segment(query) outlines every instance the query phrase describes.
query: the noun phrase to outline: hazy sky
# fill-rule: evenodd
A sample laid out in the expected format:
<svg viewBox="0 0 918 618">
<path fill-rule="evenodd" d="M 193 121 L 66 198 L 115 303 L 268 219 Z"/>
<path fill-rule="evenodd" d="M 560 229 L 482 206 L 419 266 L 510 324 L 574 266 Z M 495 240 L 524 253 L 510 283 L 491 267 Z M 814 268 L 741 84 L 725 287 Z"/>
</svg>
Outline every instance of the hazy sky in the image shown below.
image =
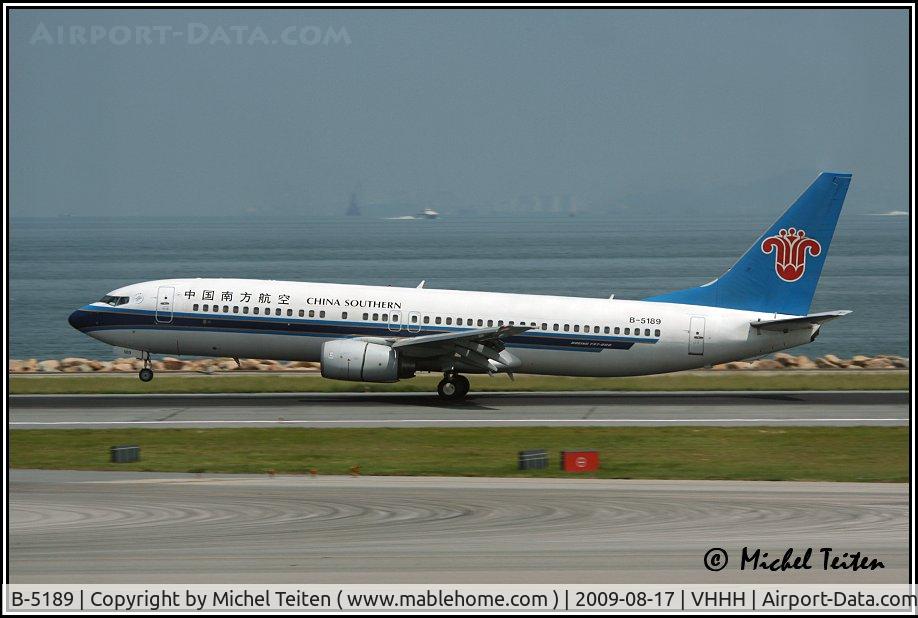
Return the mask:
<svg viewBox="0 0 918 618">
<path fill-rule="evenodd" d="M 821 169 L 855 172 L 847 207 L 860 212 L 908 210 L 908 14 L 906 10 L 383 11 L 127 10 L 52 11 L 12 9 L 10 23 L 10 206 L 12 215 L 97 214 L 237 214 L 247 207 L 272 212 L 341 212 L 358 183 L 365 200 L 429 203 L 448 208 L 504 202 L 520 194 L 573 194 L 586 211 L 626 206 L 651 209 L 694 208 L 727 199 L 746 207 L 774 199 L 786 204 Z"/>
</svg>

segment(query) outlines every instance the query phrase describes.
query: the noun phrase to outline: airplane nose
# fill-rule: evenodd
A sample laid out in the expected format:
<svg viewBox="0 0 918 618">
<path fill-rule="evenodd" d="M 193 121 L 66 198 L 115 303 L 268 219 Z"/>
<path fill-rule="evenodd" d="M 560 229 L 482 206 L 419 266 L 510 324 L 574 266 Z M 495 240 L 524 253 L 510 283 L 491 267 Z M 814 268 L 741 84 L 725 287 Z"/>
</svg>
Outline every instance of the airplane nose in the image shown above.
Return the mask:
<svg viewBox="0 0 918 618">
<path fill-rule="evenodd" d="M 68 322 L 74 328 L 78 330 L 82 330 L 92 324 L 92 316 L 91 312 L 80 309 L 74 311 L 69 315 Z"/>
</svg>

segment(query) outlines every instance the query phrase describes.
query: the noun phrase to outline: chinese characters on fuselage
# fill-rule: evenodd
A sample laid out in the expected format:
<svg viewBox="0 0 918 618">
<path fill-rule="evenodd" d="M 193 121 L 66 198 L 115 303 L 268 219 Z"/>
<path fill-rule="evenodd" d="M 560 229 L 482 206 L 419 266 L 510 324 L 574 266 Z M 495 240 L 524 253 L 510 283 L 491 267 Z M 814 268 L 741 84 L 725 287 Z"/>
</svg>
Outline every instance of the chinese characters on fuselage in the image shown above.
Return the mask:
<svg viewBox="0 0 918 618">
<path fill-rule="evenodd" d="M 342 299 L 318 297 L 306 297 L 305 304 L 309 306 L 337 306 L 361 308 L 392 309 L 401 309 L 401 303 L 396 301 L 357 299 Z M 231 302 L 236 298 L 238 302 L 249 303 L 255 296 L 250 292 L 219 291 L 220 301 Z M 257 296 L 257 303 L 264 304 L 269 304 L 273 302 L 279 305 L 289 305 L 292 296 L 288 294 L 278 294 L 274 302 L 271 293 L 259 292 Z M 216 290 L 202 290 L 200 299 L 210 301 L 215 300 L 217 294 Z M 197 299 L 197 292 L 193 290 L 188 290 L 184 292 L 185 299 Z"/>
</svg>

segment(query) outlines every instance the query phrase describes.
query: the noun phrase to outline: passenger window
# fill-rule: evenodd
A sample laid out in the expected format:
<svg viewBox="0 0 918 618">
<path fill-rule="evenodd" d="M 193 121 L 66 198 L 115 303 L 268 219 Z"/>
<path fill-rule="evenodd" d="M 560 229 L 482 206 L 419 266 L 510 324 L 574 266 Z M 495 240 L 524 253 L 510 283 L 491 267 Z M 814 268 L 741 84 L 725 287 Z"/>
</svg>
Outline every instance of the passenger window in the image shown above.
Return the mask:
<svg viewBox="0 0 918 618">
<path fill-rule="evenodd" d="M 438 316 L 436 317 L 435 318 L 435 323 L 438 324 L 438 325 L 442 323 L 442 318 Z"/>
<path fill-rule="evenodd" d="M 362 318 L 364 321 L 368 321 L 369 319 L 369 315 L 368 313 L 364 313 L 362 317 Z"/>
<path fill-rule="evenodd" d="M 395 313 L 397 314 L 392 314 L 392 321 L 395 323 L 400 323 L 399 314 Z"/>
<path fill-rule="evenodd" d="M 610 333 L 610 327 L 606 326 L 605 326 L 603 331 L 605 335 Z"/>
<path fill-rule="evenodd" d="M 287 316 L 290 317 L 293 315 L 293 310 L 291 309 L 287 309 Z"/>
<path fill-rule="evenodd" d="M 418 316 L 416 315 L 411 315 L 410 319 L 411 323 L 417 323 L 418 321 Z"/>
<path fill-rule="evenodd" d="M 248 314 L 249 312 L 249 307 L 247 306 L 243 306 L 243 312 L 244 314 Z"/>
<path fill-rule="evenodd" d="M 269 307 L 266 307 L 264 310 L 264 314 L 267 315 L 271 315 L 271 311 Z"/>
<path fill-rule="evenodd" d="M 208 310 L 209 312 L 209 304 L 205 304 L 204 306 L 203 304 L 203 311 L 207 312 Z"/>
<path fill-rule="evenodd" d="M 253 308 L 253 314 L 255 315 L 259 315 L 260 311 L 260 308 L 256 306 L 256 307 Z"/>
<path fill-rule="evenodd" d="M 373 316 L 373 321 L 378 321 L 379 319 L 379 315 L 378 313 L 374 313 Z"/>
<path fill-rule="evenodd" d="M 619 333 L 620 335 L 620 327 L 614 327 L 614 334 L 618 335 Z"/>
<path fill-rule="evenodd" d="M 493 325 L 493 321 L 494 320 L 491 319 L 487 320 L 487 325 L 488 327 L 492 327 Z"/>
<path fill-rule="evenodd" d="M 323 310 L 319 312 L 319 317 L 321 318 L 325 318 L 326 314 L 327 313 Z"/>
<path fill-rule="evenodd" d="M 503 320 L 498 320 L 497 322 L 497 326 L 499 327 L 503 326 L 504 323 Z"/>
<path fill-rule="evenodd" d="M 388 314 L 384 314 L 386 313 L 382 314 L 382 321 L 387 322 L 388 322 Z"/>
<path fill-rule="evenodd" d="M 568 332 L 570 331 L 570 327 L 569 324 L 564 324 L 563 327 L 564 332 Z"/>
<path fill-rule="evenodd" d="M 547 323 L 542 323 L 541 328 L 541 330 L 545 331 L 548 330 L 548 326 Z"/>
<path fill-rule="evenodd" d="M 559 324 L 555 323 L 552 328 L 553 331 L 559 331 Z"/>
<path fill-rule="evenodd" d="M 219 306 L 215 304 L 214 306 L 213 304 L 212 311 L 214 312 L 218 312 L 219 310 Z"/>
<path fill-rule="evenodd" d="M 275 314 L 276 316 L 280 316 L 282 313 L 282 312 L 281 308 L 276 308 L 275 310 Z"/>
<path fill-rule="evenodd" d="M 345 320 L 348 318 L 348 312 L 344 311 L 346 312 L 342 312 L 341 317 L 344 321 Z"/>
<path fill-rule="evenodd" d="M 578 325 L 574 325 L 574 332 L 579 332 L 580 330 L 580 326 Z"/>
<path fill-rule="evenodd" d="M 228 313 L 229 311 L 229 306 L 223 306 L 223 310 L 221 310 L 225 313 Z"/>
<path fill-rule="evenodd" d="M 645 329 L 645 336 L 650 336 L 651 331 L 649 330 L 651 329 Z"/>
<path fill-rule="evenodd" d="M 198 311 L 199 307 L 199 305 L 198 304 L 194 304 L 193 307 L 193 311 Z"/>
<path fill-rule="evenodd" d="M 657 338 L 658 337 L 661 335 L 661 331 L 658 329 L 657 328 L 654 332 L 654 334 Z"/>
<path fill-rule="evenodd" d="M 309 312 L 308 316 L 311 318 L 315 317 L 315 310 L 309 310 Z"/>
<path fill-rule="evenodd" d="M 452 319 L 451 317 L 447 317 L 446 319 L 446 323 L 447 325 L 451 325 L 452 323 Z"/>
<path fill-rule="evenodd" d="M 430 317 L 425 315 L 423 318 L 424 325 L 425 324 L 429 324 L 430 322 Z"/>
<path fill-rule="evenodd" d="M 462 326 L 463 324 L 463 318 L 457 318 L 457 325 Z"/>
<path fill-rule="evenodd" d="M 237 306 L 233 306 L 233 308 L 232 312 L 235 314 L 239 313 L 239 307 Z"/>
<path fill-rule="evenodd" d="M 598 326 L 594 326 L 594 333 L 599 333 L 600 331 L 600 327 Z"/>
<path fill-rule="evenodd" d="M 477 321 L 477 325 L 479 326 L 483 326 L 484 322 L 483 319 L 478 319 Z"/>
<path fill-rule="evenodd" d="M 300 317 L 304 317 L 305 313 L 302 309 L 298 311 L 298 316 Z"/>
<path fill-rule="evenodd" d="M 630 327 L 626 327 L 624 330 L 624 334 L 626 335 L 630 335 Z"/>
</svg>

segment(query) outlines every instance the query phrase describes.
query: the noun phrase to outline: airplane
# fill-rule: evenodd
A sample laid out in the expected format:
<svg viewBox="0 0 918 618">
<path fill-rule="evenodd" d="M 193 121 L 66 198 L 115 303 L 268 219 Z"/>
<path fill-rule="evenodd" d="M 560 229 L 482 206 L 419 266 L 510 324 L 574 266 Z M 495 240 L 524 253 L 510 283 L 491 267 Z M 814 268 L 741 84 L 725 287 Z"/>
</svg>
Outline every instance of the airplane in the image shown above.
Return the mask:
<svg viewBox="0 0 918 618">
<path fill-rule="evenodd" d="M 675 372 L 759 356 L 812 342 L 824 323 L 851 312 L 844 310 L 808 313 L 852 175 L 851 173 L 822 173 L 728 271 L 708 284 L 637 300 L 607 299 L 430 289 L 423 282 L 415 288 L 221 278 L 166 279 L 132 284 L 115 290 L 71 313 L 69 324 L 99 341 L 130 351 L 144 362 L 138 378 L 152 380 L 151 354 L 318 361 L 324 378 L 384 383 L 415 377 L 416 372 L 443 372 L 437 394 L 447 401 L 461 400 L 469 393 L 469 380 L 462 374 L 527 374 L 616 377 Z"/>
</svg>

